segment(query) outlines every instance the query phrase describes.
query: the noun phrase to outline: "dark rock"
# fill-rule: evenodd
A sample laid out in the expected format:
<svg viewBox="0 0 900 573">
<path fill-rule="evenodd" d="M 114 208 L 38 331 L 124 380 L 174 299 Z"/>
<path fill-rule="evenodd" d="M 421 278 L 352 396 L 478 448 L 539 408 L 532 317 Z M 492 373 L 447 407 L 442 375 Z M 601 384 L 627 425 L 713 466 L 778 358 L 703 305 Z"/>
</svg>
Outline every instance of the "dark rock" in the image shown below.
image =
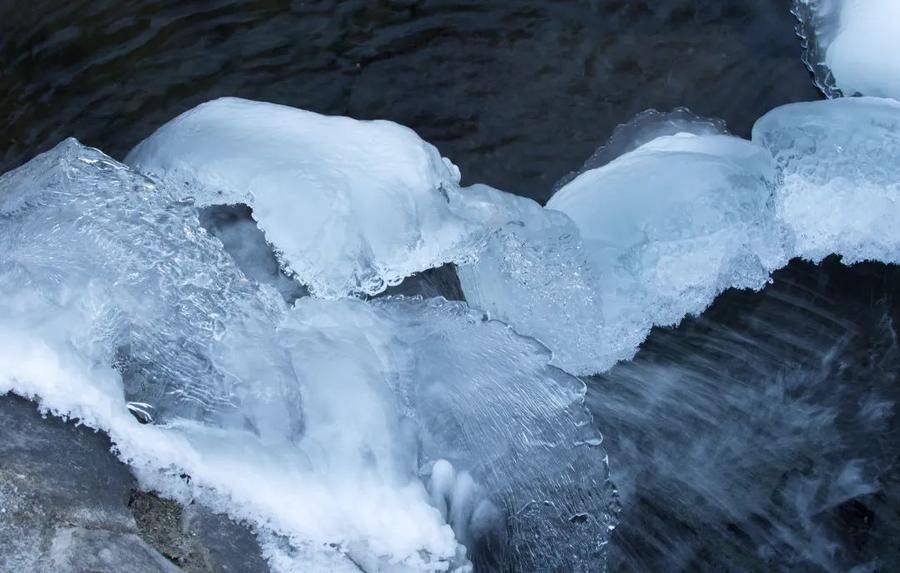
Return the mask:
<svg viewBox="0 0 900 573">
<path fill-rule="evenodd" d="M 41 417 L 34 403 L 15 396 L 1 396 L 0 401 L 0 518 L 0 572 L 172 573 L 182 571 L 197 573 L 228 571 L 253 572 L 269 571 L 252 533 L 245 527 L 193 504 L 187 508 L 149 493 L 136 492 L 137 484 L 129 469 L 112 454 L 110 439 L 104 434 L 52 416 Z"/>
</svg>

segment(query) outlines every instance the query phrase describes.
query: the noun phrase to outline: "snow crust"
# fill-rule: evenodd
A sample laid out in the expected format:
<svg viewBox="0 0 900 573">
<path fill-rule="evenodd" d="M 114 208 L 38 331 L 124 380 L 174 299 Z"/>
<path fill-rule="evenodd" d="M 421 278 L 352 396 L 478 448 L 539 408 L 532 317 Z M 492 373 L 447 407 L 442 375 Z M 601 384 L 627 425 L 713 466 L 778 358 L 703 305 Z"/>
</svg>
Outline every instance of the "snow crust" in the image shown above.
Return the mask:
<svg viewBox="0 0 900 573">
<path fill-rule="evenodd" d="M 804 59 L 815 75 L 817 85 L 830 97 L 860 95 L 900 98 L 900 60 L 896 56 L 900 51 L 900 4 L 892 0 L 794 0 L 794 11 L 800 20 L 799 31 L 804 40 L 805 50 Z"/>
</svg>

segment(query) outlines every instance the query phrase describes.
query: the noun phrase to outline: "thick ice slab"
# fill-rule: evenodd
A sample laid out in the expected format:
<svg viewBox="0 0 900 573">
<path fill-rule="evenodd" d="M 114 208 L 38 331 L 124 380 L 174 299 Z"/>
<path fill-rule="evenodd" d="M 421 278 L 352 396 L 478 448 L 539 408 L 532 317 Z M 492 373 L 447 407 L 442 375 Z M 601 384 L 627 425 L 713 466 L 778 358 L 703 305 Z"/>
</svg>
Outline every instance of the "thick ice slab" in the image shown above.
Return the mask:
<svg viewBox="0 0 900 573">
<path fill-rule="evenodd" d="M 657 138 L 601 167 L 582 174 L 554 195 L 546 207 L 566 213 L 576 223 L 592 268 L 600 276 L 595 288 L 602 303 L 605 322 L 593 335 L 603 340 L 604 356 L 594 363 L 595 372 L 631 356 L 652 326 L 674 324 L 687 314 L 701 312 L 724 288 L 759 288 L 767 281 L 769 272 L 787 261 L 771 204 L 775 182 L 775 170 L 768 153 L 750 143 L 730 136 L 682 134 Z"/>
<path fill-rule="evenodd" d="M 794 11 L 800 22 L 798 30 L 804 42 L 804 60 L 814 75 L 816 83 L 828 97 L 860 95 L 900 98 L 900 59 L 896 58 L 900 50 L 900 4 L 893 0 L 794 0 Z"/>
<path fill-rule="evenodd" d="M 605 352 L 604 343 L 595 334 L 603 322 L 603 312 L 594 274 L 583 250 L 578 230 L 570 219 L 563 213 L 543 208 L 533 201 L 513 196 L 482 185 L 476 185 L 463 190 L 467 212 L 482 210 L 495 212 L 490 228 L 494 229 L 475 262 L 458 266 L 461 286 L 470 305 L 488 311 L 492 318 L 503 320 L 519 332 L 539 339 L 553 351 L 553 364 L 575 373 L 592 371 L 592 367 Z"/>
<path fill-rule="evenodd" d="M 225 97 L 201 105 L 165 124 L 130 153 L 125 161 L 142 172 L 170 184 L 199 205 L 246 203 L 269 241 L 280 251 L 282 263 L 318 296 L 333 297 L 352 293 L 375 294 L 416 272 L 465 259 L 471 252 L 470 226 L 455 216 L 448 206 L 447 190 L 459 182 L 459 170 L 408 128 L 386 121 L 360 121 L 345 117 L 331 117 L 279 105 Z"/>
<path fill-rule="evenodd" d="M 776 204 L 777 217 L 791 230 L 796 239 L 795 255 L 817 261 L 832 253 L 840 254 L 847 263 L 865 260 L 900 262 L 900 228 L 897 224 L 900 213 L 900 101 L 874 98 L 843 98 L 825 101 L 786 105 L 771 111 L 757 122 L 753 130 L 753 141 L 771 151 L 777 163 L 781 178 Z"/>
<path fill-rule="evenodd" d="M 273 321 L 282 303 L 267 292 L 257 290 L 234 265 L 220 244 L 200 227 L 195 210 L 149 180 L 98 152 L 70 139 L 0 179 L 0 246 L 4 263 L 0 275 L 0 311 L 6 319 L 56 341 L 64 341 L 80 353 L 105 364 L 116 366 L 123 374 L 127 399 L 153 404 L 153 416 L 160 419 L 182 416 L 250 427 L 282 437 L 293 433 L 299 425 L 299 396 L 286 356 L 277 350 Z M 256 379 L 262 362 L 269 372 L 265 381 Z"/>
</svg>

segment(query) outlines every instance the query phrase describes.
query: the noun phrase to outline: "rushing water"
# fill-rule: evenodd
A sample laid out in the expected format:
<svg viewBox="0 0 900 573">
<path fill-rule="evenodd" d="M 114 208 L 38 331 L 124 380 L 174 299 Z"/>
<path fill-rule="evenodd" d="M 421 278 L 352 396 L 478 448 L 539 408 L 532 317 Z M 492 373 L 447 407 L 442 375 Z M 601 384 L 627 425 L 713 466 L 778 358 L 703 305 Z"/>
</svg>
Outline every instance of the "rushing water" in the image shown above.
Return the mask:
<svg viewBox="0 0 900 573">
<path fill-rule="evenodd" d="M 0 7 L 0 126 L 3 139 L 0 172 L 12 168 L 71 134 L 120 158 L 159 125 L 202 101 L 226 94 L 276 102 L 327 113 L 391 119 L 412 127 L 460 166 L 465 177 L 546 201 L 555 181 L 580 165 L 617 125 L 645 109 L 687 106 L 700 115 L 725 119 L 732 132 L 745 136 L 756 117 L 782 103 L 819 98 L 802 63 L 788 0 L 547 0 L 239 1 L 4 0 Z M 588 381 L 590 406 L 604 435 L 624 506 L 609 552 L 612 571 L 895 570 L 900 564 L 897 542 L 900 501 L 900 434 L 896 412 L 900 281 L 893 267 L 882 265 L 841 266 L 832 260 L 818 267 L 794 261 L 762 294 L 726 292 L 704 316 L 676 328 L 655 330 L 635 360 Z"/>
</svg>

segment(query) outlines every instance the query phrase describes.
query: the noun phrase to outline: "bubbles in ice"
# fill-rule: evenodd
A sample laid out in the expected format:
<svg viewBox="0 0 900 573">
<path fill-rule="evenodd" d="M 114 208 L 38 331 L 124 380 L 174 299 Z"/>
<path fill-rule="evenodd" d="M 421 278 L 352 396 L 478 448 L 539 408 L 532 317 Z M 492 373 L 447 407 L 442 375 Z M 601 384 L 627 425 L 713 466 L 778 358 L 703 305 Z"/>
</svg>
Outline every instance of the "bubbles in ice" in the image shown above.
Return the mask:
<svg viewBox="0 0 900 573">
<path fill-rule="evenodd" d="M 183 500 L 195 498 L 237 518 L 248 519 L 288 545 L 269 549 L 274 558 L 303 563 L 362 563 L 373 570 L 392 565 L 421 572 L 468 568 L 459 539 L 471 544 L 470 556 L 524 569 L 602 567 L 606 538 L 614 520 L 605 457 L 584 404 L 581 381 L 549 365 L 548 349 L 460 302 L 401 298 L 332 300 L 302 296 L 290 309 L 265 280 L 249 281 L 236 264 L 248 253 L 227 252 L 220 241 L 203 230 L 193 204 L 180 200 L 164 181 L 155 183 L 72 139 L 0 179 L 0 240 L 5 264 L 0 271 L 0 390 L 39 397 L 47 407 L 108 431 L 122 457 L 132 465 L 142 484 Z M 499 215 L 495 201 L 481 205 L 475 219 L 489 221 Z M 160 414 L 164 424 L 140 424 L 128 410 L 138 412 Z"/>
<path fill-rule="evenodd" d="M 153 405 L 153 417 L 237 418 L 232 422 L 283 435 L 299 424 L 299 400 L 286 356 L 278 353 L 272 319 L 278 312 L 276 300 L 256 290 L 233 265 L 220 243 L 203 232 L 192 206 L 178 201 L 167 191 L 98 152 L 70 139 L 0 179 L 0 245 L 4 262 L 0 274 L 0 287 L 5 295 L 0 305 L 3 315 L 26 323 L 102 362 L 115 365 L 124 375 L 128 399 Z M 266 364 L 269 371 L 266 381 L 256 380 L 258 361 Z M 248 357 L 236 357 L 237 349 Z"/>
</svg>

